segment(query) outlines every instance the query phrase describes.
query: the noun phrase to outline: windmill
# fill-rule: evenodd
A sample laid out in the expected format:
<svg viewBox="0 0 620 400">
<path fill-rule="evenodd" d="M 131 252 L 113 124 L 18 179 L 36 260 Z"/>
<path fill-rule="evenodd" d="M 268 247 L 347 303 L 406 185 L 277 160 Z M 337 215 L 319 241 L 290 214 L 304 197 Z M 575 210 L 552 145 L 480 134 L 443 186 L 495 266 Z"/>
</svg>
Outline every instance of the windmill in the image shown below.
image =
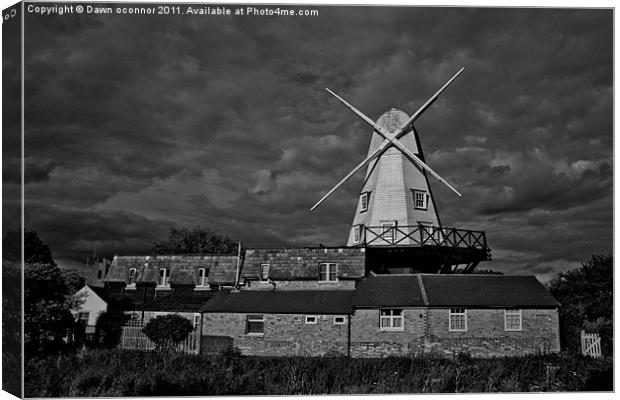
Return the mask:
<svg viewBox="0 0 620 400">
<path fill-rule="evenodd" d="M 417 133 L 413 124 L 437 99 L 446 88 L 463 72 L 463 67 L 416 111 L 410 117 L 404 112 L 393 108 L 387 111 L 375 122 L 330 89 L 325 89 L 348 108 L 371 128 L 373 132 L 367 157 L 320 199 L 310 210 L 314 210 L 349 179 L 365 167 L 366 173 L 353 222 L 347 241 L 347 246 L 383 247 L 393 252 L 407 252 L 406 248 L 418 248 L 417 254 L 422 254 L 425 266 L 445 272 L 455 272 L 462 262 L 466 265 L 458 272 L 467 272 L 473 270 L 480 260 L 490 259 L 484 232 L 445 228 L 441 225 L 427 176 L 431 175 L 459 196 L 459 192 L 425 162 Z M 401 269 L 420 271 L 428 268 L 413 267 L 407 260 Z M 389 261 L 384 267 L 388 264 L 403 264 L 403 261 Z M 474 257 L 463 256 L 473 250 Z M 430 249 L 434 254 L 429 259 Z M 385 254 L 380 257 L 386 259 Z"/>
</svg>

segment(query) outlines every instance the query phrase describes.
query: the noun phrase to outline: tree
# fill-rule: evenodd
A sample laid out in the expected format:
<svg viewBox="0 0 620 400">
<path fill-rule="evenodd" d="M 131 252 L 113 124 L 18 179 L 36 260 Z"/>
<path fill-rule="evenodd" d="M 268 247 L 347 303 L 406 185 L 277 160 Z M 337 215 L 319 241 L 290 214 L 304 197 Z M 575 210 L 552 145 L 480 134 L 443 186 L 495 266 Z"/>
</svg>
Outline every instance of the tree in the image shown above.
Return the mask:
<svg viewBox="0 0 620 400">
<path fill-rule="evenodd" d="M 580 351 L 580 331 L 584 329 L 590 331 L 597 331 L 601 336 L 603 354 L 612 354 L 613 334 L 613 257 L 609 255 L 593 256 L 579 268 L 559 273 L 557 278 L 549 283 L 549 291 L 561 305 L 559 311 L 560 315 L 561 331 L 564 347 L 573 351 Z"/>
<path fill-rule="evenodd" d="M 60 270 L 57 266 L 48 264 L 37 264 L 26 264 L 24 272 L 24 305 L 25 309 L 24 320 L 24 335 L 26 351 L 36 353 L 47 350 L 56 349 L 63 345 L 63 340 L 69 333 L 74 325 L 74 318 L 70 311 L 79 305 L 79 299 L 74 298 L 70 289 L 66 283 Z"/>
<path fill-rule="evenodd" d="M 153 250 L 156 254 L 205 254 L 210 253 L 231 254 L 235 254 L 237 247 L 237 242 L 227 236 L 218 234 L 206 228 L 196 227 L 192 229 L 185 228 L 179 229 L 171 228 L 168 239 L 167 240 L 154 243 Z"/>
<path fill-rule="evenodd" d="M 189 320 L 177 314 L 166 314 L 168 315 L 158 316 L 150 320 L 143 329 L 144 334 L 155 344 L 157 350 L 163 350 L 167 351 L 174 350 L 179 343 L 187 338 L 188 334 L 193 330 L 193 325 Z"/>
<path fill-rule="evenodd" d="M 95 331 L 96 342 L 101 344 L 105 347 L 114 347 L 119 343 L 122 335 L 122 328 L 125 324 L 128 318 L 121 310 L 114 310 L 101 313 L 96 320 Z"/>
<path fill-rule="evenodd" d="M 55 265 L 49 246 L 40 239 L 36 231 L 24 230 L 24 251 L 25 263 L 35 263 Z M 3 239 L 3 260 L 19 262 L 21 259 L 21 249 L 22 239 L 20 231 L 7 231 Z"/>
</svg>

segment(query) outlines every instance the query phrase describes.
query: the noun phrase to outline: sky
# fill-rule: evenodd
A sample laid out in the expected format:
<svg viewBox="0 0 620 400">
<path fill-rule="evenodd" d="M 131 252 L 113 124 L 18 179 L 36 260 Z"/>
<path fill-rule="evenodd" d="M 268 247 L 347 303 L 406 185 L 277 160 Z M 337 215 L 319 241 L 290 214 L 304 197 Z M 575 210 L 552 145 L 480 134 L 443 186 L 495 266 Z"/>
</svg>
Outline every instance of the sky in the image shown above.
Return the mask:
<svg viewBox="0 0 620 400">
<path fill-rule="evenodd" d="M 25 224 L 49 244 L 56 259 L 82 259 L 94 251 L 107 255 L 149 254 L 153 241 L 165 239 L 170 228 L 203 226 L 243 242 L 246 247 L 345 245 L 364 176 L 360 172 L 312 213 L 309 208 L 366 156 L 372 131 L 324 90 L 327 86 L 374 119 L 393 106 L 411 114 L 463 66 L 466 70 L 415 123 L 427 163 L 464 195 L 460 198 L 433 177 L 429 179 L 443 226 L 485 231 L 494 260 L 479 266 L 509 274 L 534 274 L 544 281 L 589 259 L 592 254 L 610 254 L 613 246 L 613 18 L 611 10 L 559 9 L 289 6 L 318 10 L 318 16 L 282 17 L 178 15 L 156 16 L 74 14 L 45 16 L 25 14 Z M 20 225 L 18 215 L 9 211 L 20 203 L 19 137 L 5 134 L 3 153 L 4 231 Z M 18 122 L 5 118 L 4 132 L 18 131 Z M 5 76 L 20 65 L 5 59 L 3 65 Z"/>
</svg>

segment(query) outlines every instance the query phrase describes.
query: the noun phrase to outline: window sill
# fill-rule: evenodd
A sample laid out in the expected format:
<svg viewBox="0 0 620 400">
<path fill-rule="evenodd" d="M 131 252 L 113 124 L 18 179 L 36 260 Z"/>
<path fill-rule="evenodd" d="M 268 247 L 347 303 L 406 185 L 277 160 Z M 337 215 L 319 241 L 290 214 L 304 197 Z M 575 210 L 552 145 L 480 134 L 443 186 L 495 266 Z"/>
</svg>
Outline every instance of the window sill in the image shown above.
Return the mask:
<svg viewBox="0 0 620 400">
<path fill-rule="evenodd" d="M 406 330 L 403 328 L 380 328 L 380 331 L 391 332 L 403 332 Z"/>
<path fill-rule="evenodd" d="M 522 329 L 505 329 L 506 332 L 522 332 Z"/>
<path fill-rule="evenodd" d="M 201 291 L 204 290 L 211 290 L 210 286 L 195 286 L 195 290 Z"/>
<path fill-rule="evenodd" d="M 246 336 L 259 337 L 264 337 L 264 333 L 247 333 Z"/>
<path fill-rule="evenodd" d="M 467 329 L 458 329 L 460 330 L 454 329 L 449 329 L 449 332 L 467 332 Z"/>
<path fill-rule="evenodd" d="M 336 284 L 340 282 L 338 280 L 330 281 L 323 281 L 319 280 L 318 283 L 321 284 Z"/>
<path fill-rule="evenodd" d="M 130 285 L 127 285 L 125 289 L 128 290 L 136 290 L 136 285 L 134 284 Z"/>
<path fill-rule="evenodd" d="M 169 285 L 163 286 L 158 286 L 160 285 L 156 286 L 156 290 L 171 290 L 170 286 Z"/>
</svg>

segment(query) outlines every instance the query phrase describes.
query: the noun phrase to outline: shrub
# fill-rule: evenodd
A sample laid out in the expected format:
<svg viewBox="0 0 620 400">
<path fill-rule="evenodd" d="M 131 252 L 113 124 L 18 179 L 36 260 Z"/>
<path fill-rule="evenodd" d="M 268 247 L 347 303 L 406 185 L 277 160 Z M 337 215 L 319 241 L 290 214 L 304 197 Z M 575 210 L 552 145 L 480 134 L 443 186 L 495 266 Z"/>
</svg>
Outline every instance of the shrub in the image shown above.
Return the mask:
<svg viewBox="0 0 620 400">
<path fill-rule="evenodd" d="M 157 350 L 165 350 L 169 351 L 174 349 L 180 342 L 184 340 L 193 329 L 192 323 L 187 319 L 177 314 L 166 314 L 168 315 L 158 316 L 150 320 L 143 329 L 144 334 L 155 344 Z"/>
</svg>

